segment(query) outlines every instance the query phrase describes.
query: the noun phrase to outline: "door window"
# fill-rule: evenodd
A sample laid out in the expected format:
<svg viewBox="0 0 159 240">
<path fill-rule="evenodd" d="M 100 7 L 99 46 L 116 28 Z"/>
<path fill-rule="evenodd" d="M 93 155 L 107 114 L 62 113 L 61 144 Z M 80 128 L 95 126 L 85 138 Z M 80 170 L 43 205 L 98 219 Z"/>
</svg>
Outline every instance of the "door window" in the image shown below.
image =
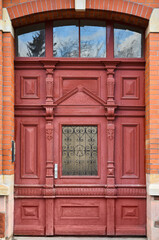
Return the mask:
<svg viewBox="0 0 159 240">
<path fill-rule="evenodd" d="M 98 131 L 97 126 L 83 126 L 74 125 L 70 126 L 62 126 L 62 175 L 65 176 L 82 176 L 80 175 L 87 176 L 97 176 L 98 174 L 97 161 L 97 133 Z"/>
</svg>

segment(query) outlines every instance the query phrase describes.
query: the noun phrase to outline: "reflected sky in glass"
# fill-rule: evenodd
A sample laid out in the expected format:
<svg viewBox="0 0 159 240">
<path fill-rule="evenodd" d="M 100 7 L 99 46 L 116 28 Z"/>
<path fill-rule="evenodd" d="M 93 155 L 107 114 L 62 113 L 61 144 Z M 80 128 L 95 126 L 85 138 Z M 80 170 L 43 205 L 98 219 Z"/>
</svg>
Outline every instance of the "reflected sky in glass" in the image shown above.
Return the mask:
<svg viewBox="0 0 159 240">
<path fill-rule="evenodd" d="M 102 27 L 101 25 L 100 27 L 101 23 L 97 21 L 95 23 L 93 21 L 81 21 L 80 34 L 81 32 L 81 44 L 80 42 L 81 50 L 81 57 L 92 57 L 97 58 L 106 57 L 106 31 L 105 22 Z M 99 26 L 95 26 L 97 23 L 98 25 Z M 93 22 L 94 24 L 94 26 L 93 27 Z"/>
<path fill-rule="evenodd" d="M 79 57 L 79 33 L 78 22 L 76 21 L 72 21 L 68 20 L 70 21 L 65 21 L 66 26 L 60 26 L 65 23 L 62 21 L 56 21 L 53 29 L 53 56 L 56 57 Z"/>
<path fill-rule="evenodd" d="M 142 44 L 141 46 L 142 38 L 142 34 L 138 32 L 127 29 L 125 29 L 119 26 L 120 27 L 115 28 L 114 31 L 114 57 L 119 58 L 141 58 L 142 56 Z M 119 29 L 120 28 L 122 29 Z"/>
<path fill-rule="evenodd" d="M 17 56 L 20 57 L 41 57 L 45 56 L 45 29 L 41 30 L 26 33 L 22 34 L 19 34 L 17 37 Z"/>
</svg>

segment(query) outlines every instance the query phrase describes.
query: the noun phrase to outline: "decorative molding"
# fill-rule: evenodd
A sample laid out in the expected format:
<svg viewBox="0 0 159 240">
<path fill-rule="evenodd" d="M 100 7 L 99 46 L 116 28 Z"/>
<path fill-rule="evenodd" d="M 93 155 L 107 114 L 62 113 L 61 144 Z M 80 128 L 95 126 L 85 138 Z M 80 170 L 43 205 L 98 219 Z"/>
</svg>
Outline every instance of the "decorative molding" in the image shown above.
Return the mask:
<svg viewBox="0 0 159 240">
<path fill-rule="evenodd" d="M 141 188 L 129 187 L 129 188 L 127 187 L 125 188 L 117 188 L 117 195 L 120 196 L 146 196 L 146 188 Z"/>
<path fill-rule="evenodd" d="M 15 187 L 14 194 L 16 196 L 40 196 L 44 195 L 41 193 L 43 193 L 43 189 L 38 187 L 32 188 L 34 187 L 24 187 L 26 188 L 22 187 Z"/>
<path fill-rule="evenodd" d="M 116 188 L 107 188 L 106 191 L 106 195 L 109 196 L 116 196 L 117 195 L 117 191 Z"/>
<path fill-rule="evenodd" d="M 14 31 L 11 20 L 10 19 L 7 8 L 3 8 L 2 11 L 2 20 L 0 20 L 0 31 L 8 33 L 11 33 L 14 39 Z"/>
<path fill-rule="evenodd" d="M 113 140 L 114 138 L 114 129 L 107 129 L 107 135 L 109 140 Z"/>
<path fill-rule="evenodd" d="M 115 187 L 117 186 L 111 187 L 111 186 L 107 188 L 103 187 L 62 187 L 52 188 L 48 187 L 42 188 L 44 187 L 22 186 L 15 186 L 15 197 L 23 197 L 21 196 L 30 197 L 35 196 L 39 197 L 48 196 L 59 197 L 66 196 L 70 197 L 79 196 L 79 197 L 84 196 L 92 196 L 105 197 L 109 196 L 124 197 L 135 197 L 133 198 L 140 197 L 146 197 L 146 188 L 144 187 L 134 187 L 136 186 L 130 187 Z"/>
<path fill-rule="evenodd" d="M 54 84 L 53 77 L 52 75 L 48 75 L 46 79 L 46 101 L 53 101 L 53 88 Z"/>
<path fill-rule="evenodd" d="M 56 188 L 56 195 L 59 196 L 68 196 L 66 195 L 71 196 L 104 196 L 105 194 L 105 188 L 84 188 L 80 187 L 78 188 Z"/>
<path fill-rule="evenodd" d="M 84 87 L 79 85 L 79 86 L 75 88 L 69 92 L 67 93 L 56 101 L 55 104 L 58 105 L 60 104 L 71 97 L 72 96 L 78 92 L 82 92 L 84 93 L 94 100 L 98 103 L 103 106 L 106 106 L 106 103 L 103 101 L 105 100 L 103 100 L 94 94 L 86 88 Z"/>
<path fill-rule="evenodd" d="M 108 123 L 107 126 L 107 136 L 109 140 L 113 140 L 114 138 L 115 127 L 113 123 Z"/>
<path fill-rule="evenodd" d="M 43 195 L 46 196 L 55 196 L 55 189 L 53 188 L 45 188 L 43 191 Z"/>
<path fill-rule="evenodd" d="M 53 129 L 46 129 L 46 136 L 47 140 L 51 141 L 49 140 L 53 139 Z"/>
</svg>

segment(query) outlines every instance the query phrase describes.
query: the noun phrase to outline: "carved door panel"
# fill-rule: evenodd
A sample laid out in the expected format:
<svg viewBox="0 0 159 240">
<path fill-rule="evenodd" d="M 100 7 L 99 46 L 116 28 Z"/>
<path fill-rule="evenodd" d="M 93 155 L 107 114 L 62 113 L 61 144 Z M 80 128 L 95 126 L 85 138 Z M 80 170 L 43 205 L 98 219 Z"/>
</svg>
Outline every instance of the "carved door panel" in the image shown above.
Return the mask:
<svg viewBox="0 0 159 240">
<path fill-rule="evenodd" d="M 112 61 L 72 61 L 61 60 L 57 62 L 44 60 L 36 63 L 29 60 L 28 62 L 16 62 L 16 99 L 15 110 L 16 142 L 17 146 L 15 176 L 15 234 L 20 235 L 128 235 L 145 235 L 145 195 L 144 148 L 144 63 Z"/>
</svg>

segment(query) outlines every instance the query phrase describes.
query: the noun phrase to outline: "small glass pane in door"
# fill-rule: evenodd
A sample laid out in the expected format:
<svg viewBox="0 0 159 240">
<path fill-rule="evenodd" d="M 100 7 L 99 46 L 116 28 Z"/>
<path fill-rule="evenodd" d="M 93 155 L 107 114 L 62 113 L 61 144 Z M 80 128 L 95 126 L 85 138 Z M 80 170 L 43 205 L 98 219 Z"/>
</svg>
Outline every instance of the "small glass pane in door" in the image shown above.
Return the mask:
<svg viewBox="0 0 159 240">
<path fill-rule="evenodd" d="M 98 174 L 97 163 L 97 130 L 98 132 L 97 126 L 83 126 L 74 125 L 70 126 L 63 126 L 62 129 L 62 175 L 65 176 L 97 176 Z"/>
</svg>

